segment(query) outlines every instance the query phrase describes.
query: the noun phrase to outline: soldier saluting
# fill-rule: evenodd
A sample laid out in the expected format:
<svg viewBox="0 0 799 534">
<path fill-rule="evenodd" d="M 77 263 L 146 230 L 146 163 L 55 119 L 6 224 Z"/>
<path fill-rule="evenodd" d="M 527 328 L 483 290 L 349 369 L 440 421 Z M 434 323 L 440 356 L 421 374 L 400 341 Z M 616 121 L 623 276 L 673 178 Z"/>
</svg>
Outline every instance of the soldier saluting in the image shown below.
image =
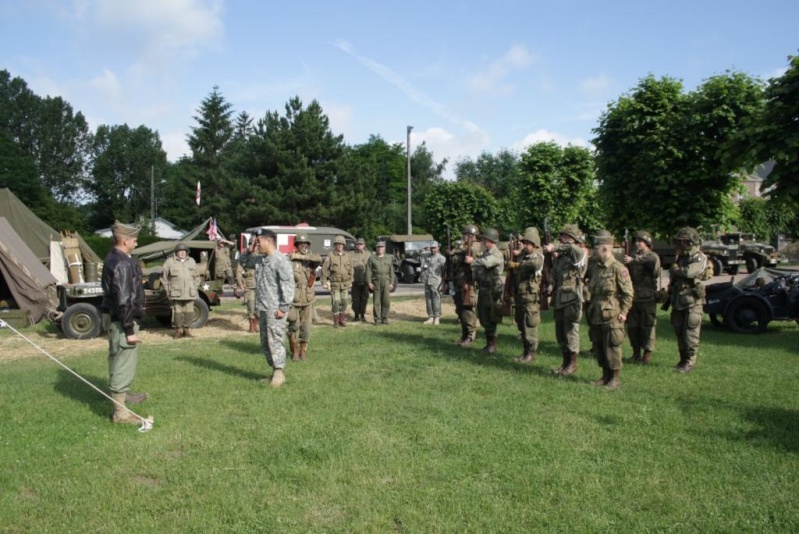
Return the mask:
<svg viewBox="0 0 799 534">
<path fill-rule="evenodd" d="M 651 235 L 643 230 L 635 233 L 634 239 L 636 248 L 634 256 L 625 255 L 623 261 L 629 270 L 634 290 L 634 297 L 633 304 L 627 319 L 627 330 L 633 350 L 633 356 L 629 361 L 635 363 L 650 364 L 655 345 L 657 316 L 657 303 L 656 296 L 661 273 L 661 265 L 659 256 L 652 249 L 653 244 Z"/>
<path fill-rule="evenodd" d="M 321 255 L 310 252 L 310 239 L 307 234 L 301 233 L 294 238 L 295 251 L 290 256 L 295 284 L 294 297 L 288 318 L 288 336 L 293 361 L 303 360 L 307 359 L 307 349 L 310 338 L 311 328 L 313 317 L 313 304 L 315 300 L 314 284 L 316 279 L 316 267 L 322 263 Z"/>
<path fill-rule="evenodd" d="M 496 244 L 499 240 L 499 232 L 493 228 L 487 228 L 479 237 L 483 245 L 483 253 L 476 259 L 472 256 L 466 256 L 464 260 L 472 269 L 475 278 L 479 284 L 478 303 L 478 312 L 479 322 L 485 331 L 486 345 L 482 350 L 492 355 L 496 352 L 497 338 L 497 327 L 502 319 L 501 299 L 503 290 L 503 286 L 500 275 L 504 268 L 504 260 L 502 252 L 497 248 Z"/>
<path fill-rule="evenodd" d="M 447 250 L 447 254 L 450 258 L 454 277 L 454 286 L 455 292 L 454 299 L 457 315 L 461 325 L 461 336 L 457 343 L 458 346 L 467 347 L 473 344 L 476 336 L 477 322 L 477 316 L 475 309 L 477 302 L 477 294 L 472 275 L 471 266 L 466 262 L 466 258 L 478 256 L 482 253 L 481 247 L 476 241 L 478 230 L 477 226 L 469 224 L 463 228 L 461 244 L 454 249 Z"/>
</svg>

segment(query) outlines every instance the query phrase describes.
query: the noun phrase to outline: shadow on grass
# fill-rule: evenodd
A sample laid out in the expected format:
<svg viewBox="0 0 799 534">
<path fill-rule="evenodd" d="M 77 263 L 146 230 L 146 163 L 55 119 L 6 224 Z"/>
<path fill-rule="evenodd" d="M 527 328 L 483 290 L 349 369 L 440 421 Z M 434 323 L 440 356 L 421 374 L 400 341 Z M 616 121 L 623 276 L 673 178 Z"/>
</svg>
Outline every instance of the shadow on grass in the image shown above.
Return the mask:
<svg viewBox="0 0 799 534">
<path fill-rule="evenodd" d="M 777 448 L 790 452 L 799 452 L 799 411 L 781 408 L 764 407 L 750 409 L 744 412 L 744 419 L 760 427 L 756 430 L 748 431 L 733 437 L 749 442 L 765 442 Z"/>
<path fill-rule="evenodd" d="M 235 377 L 239 377 L 251 380 L 258 380 L 263 378 L 267 375 L 264 373 L 259 373 L 211 360 L 189 356 L 176 357 L 176 361 L 182 361 L 196 366 L 201 368 L 225 373 Z"/>
<path fill-rule="evenodd" d="M 107 418 L 110 414 L 112 410 L 110 401 L 66 370 L 62 369 L 58 371 L 57 380 L 54 387 L 55 391 L 66 397 L 86 404 L 94 414 Z M 86 380 L 101 390 L 107 393 L 107 377 L 102 378 L 95 376 L 80 375 Z"/>
</svg>

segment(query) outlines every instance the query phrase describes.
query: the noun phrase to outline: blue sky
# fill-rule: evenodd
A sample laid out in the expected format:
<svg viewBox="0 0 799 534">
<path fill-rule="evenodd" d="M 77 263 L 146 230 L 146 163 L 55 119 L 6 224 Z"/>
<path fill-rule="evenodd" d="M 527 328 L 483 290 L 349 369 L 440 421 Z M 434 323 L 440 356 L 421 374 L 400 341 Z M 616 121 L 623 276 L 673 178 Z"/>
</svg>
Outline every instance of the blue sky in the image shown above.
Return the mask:
<svg viewBox="0 0 799 534">
<path fill-rule="evenodd" d="M 639 2 L 566 0 L 557 2 L 503 0 L 434 2 L 318 1 L 271 2 L 239 0 L 0 0 L 0 68 L 24 79 L 38 95 L 60 95 L 86 116 L 93 130 L 100 124 L 145 125 L 158 131 L 171 161 L 189 151 L 185 140 L 200 102 L 216 85 L 235 109 L 259 118 L 268 110 L 282 110 L 289 99 L 297 94 L 306 104 L 316 98 L 330 119 L 332 129 L 350 144 L 364 143 L 374 133 L 388 141 L 405 143 L 406 125 L 413 125 L 412 146 L 425 141 L 438 161 L 446 157 L 449 176 L 456 160 L 506 148 L 519 151 L 534 141 L 549 140 L 588 146 L 601 111 L 648 74 L 680 78 L 690 90 L 709 77 L 733 69 L 766 79 L 784 72 L 788 55 L 799 53 L 799 4 L 796 0 Z"/>
</svg>

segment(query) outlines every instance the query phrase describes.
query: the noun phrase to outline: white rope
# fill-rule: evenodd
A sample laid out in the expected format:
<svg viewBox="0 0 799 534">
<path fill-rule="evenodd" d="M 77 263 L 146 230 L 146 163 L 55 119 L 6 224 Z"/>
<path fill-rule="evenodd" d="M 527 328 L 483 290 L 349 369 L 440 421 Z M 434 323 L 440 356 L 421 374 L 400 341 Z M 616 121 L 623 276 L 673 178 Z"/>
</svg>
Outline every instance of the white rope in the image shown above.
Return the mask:
<svg viewBox="0 0 799 534">
<path fill-rule="evenodd" d="M 53 361 L 68 371 L 76 377 L 118 406 L 128 410 L 132 414 L 140 419 L 142 424 L 138 432 L 145 432 L 151 430 L 153 426 L 153 417 L 149 416 L 145 418 L 137 414 L 122 404 L 118 402 L 86 379 L 68 367 L 59 360 L 40 347 L 6 322 L 0 319 L 0 328 L 8 328 L 41 352 Z"/>
</svg>

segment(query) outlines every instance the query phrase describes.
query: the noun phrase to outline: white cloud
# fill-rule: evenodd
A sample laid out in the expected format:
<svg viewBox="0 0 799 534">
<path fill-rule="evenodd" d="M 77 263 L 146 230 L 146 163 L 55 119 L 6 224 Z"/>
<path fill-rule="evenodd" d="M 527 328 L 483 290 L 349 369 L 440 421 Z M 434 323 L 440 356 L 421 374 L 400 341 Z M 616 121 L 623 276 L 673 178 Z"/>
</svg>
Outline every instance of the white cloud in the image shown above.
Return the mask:
<svg viewBox="0 0 799 534">
<path fill-rule="evenodd" d="M 491 62 L 481 71 L 472 76 L 467 82 L 470 89 L 479 92 L 489 93 L 507 96 L 515 91 L 515 86 L 507 80 L 512 72 L 525 69 L 535 62 L 535 56 L 522 45 L 513 45 L 502 57 Z"/>
<path fill-rule="evenodd" d="M 163 149 L 165 150 L 169 161 L 175 162 L 185 155 L 187 156 L 191 154 L 186 137 L 188 132 L 159 132 L 159 136 L 161 140 Z"/>
<path fill-rule="evenodd" d="M 466 157 L 474 158 L 487 149 L 491 139 L 485 132 L 471 132 L 459 135 L 451 132 L 441 127 L 431 127 L 425 130 L 411 132 L 411 151 L 413 152 L 416 146 L 424 142 L 429 150 L 433 153 L 437 162 L 445 158 L 448 160 L 444 175 L 445 179 L 454 179 L 454 170 L 455 162 Z"/>
<path fill-rule="evenodd" d="M 563 146 L 571 145 L 591 148 L 590 143 L 580 137 L 570 137 L 543 129 L 525 135 L 523 139 L 512 144 L 511 149 L 519 153 L 523 152 L 530 146 L 537 143 L 553 141 L 557 144 Z"/>
<path fill-rule="evenodd" d="M 329 118 L 330 126 L 330 130 L 336 135 L 344 135 L 345 141 L 351 139 L 353 135 L 352 121 L 353 115 L 353 107 L 349 105 L 345 105 L 333 103 L 320 103 L 325 114 Z"/>
<path fill-rule="evenodd" d="M 586 96 L 593 99 L 600 99 L 606 96 L 613 88 L 615 84 L 612 79 L 603 73 L 602 73 L 597 76 L 586 78 L 580 82 L 580 91 Z"/>
<path fill-rule="evenodd" d="M 101 75 L 94 78 L 88 82 L 88 85 L 98 93 L 102 99 L 107 101 L 118 102 L 123 92 L 123 89 L 115 73 L 108 69 L 104 69 Z"/>
</svg>

